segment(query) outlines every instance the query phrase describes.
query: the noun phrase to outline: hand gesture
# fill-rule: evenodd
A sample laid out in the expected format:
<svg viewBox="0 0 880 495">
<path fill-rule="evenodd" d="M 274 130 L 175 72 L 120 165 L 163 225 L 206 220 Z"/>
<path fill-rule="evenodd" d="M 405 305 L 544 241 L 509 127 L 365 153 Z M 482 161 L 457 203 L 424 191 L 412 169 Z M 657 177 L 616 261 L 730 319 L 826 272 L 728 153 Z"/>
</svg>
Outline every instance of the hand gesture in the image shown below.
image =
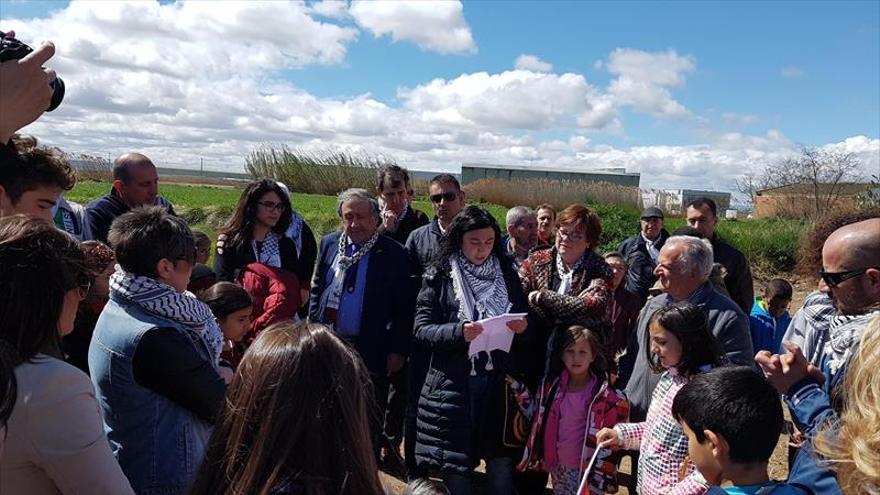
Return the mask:
<svg viewBox="0 0 880 495">
<path fill-rule="evenodd" d="M 398 223 L 398 215 L 392 211 L 387 209 L 382 212 L 383 228 L 388 231 L 395 231 L 397 227 Z"/>
<path fill-rule="evenodd" d="M 464 338 L 466 342 L 470 343 L 475 339 L 482 333 L 483 329 L 482 324 L 472 322 L 464 323 L 463 332 Z"/>
<path fill-rule="evenodd" d="M 517 334 L 521 334 L 526 330 L 527 326 L 527 320 L 524 318 L 520 318 L 522 319 L 508 321 L 506 324 L 509 330 Z"/>
<path fill-rule="evenodd" d="M 596 434 L 597 446 L 599 448 L 617 448 L 621 445 L 619 433 L 612 428 L 603 428 Z"/>
<path fill-rule="evenodd" d="M 761 367 L 767 379 L 779 393 L 784 394 L 796 383 L 809 376 L 821 384 L 824 380 L 821 371 L 806 360 L 799 347 L 792 342 L 786 340 L 783 344 L 787 351 L 784 355 L 772 355 L 767 351 L 760 351 L 755 358 L 756 363 Z"/>
</svg>

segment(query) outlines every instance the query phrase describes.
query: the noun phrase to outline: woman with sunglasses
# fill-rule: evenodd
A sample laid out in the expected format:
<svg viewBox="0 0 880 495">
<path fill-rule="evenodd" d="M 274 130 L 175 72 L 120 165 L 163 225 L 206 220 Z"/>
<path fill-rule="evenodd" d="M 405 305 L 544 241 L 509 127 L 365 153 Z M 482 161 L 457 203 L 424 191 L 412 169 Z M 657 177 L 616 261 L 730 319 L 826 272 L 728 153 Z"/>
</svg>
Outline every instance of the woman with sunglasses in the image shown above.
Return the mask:
<svg viewBox="0 0 880 495">
<path fill-rule="evenodd" d="M 275 322 L 292 319 L 303 303 L 300 288 L 308 284 L 311 267 L 301 262 L 294 240 L 285 235 L 291 222 L 291 205 L 289 197 L 277 182 L 269 179 L 262 179 L 250 183 L 243 191 L 233 215 L 221 229 L 217 239 L 214 266 L 219 281 L 237 281 L 248 290 L 254 300 L 253 321 L 245 338 L 246 344 L 253 340 L 257 332 Z"/>
<path fill-rule="evenodd" d="M 88 292 L 90 281 L 84 262 L 84 254 L 74 239 L 50 224 L 22 216 L 11 216 L 0 220 L 0 326 L 0 404 L 0 494 L 65 493 L 132 494 L 132 488 L 114 457 L 104 431 L 100 409 L 92 383 L 84 373 L 62 360 L 61 338 L 73 330 L 78 305 Z"/>
</svg>

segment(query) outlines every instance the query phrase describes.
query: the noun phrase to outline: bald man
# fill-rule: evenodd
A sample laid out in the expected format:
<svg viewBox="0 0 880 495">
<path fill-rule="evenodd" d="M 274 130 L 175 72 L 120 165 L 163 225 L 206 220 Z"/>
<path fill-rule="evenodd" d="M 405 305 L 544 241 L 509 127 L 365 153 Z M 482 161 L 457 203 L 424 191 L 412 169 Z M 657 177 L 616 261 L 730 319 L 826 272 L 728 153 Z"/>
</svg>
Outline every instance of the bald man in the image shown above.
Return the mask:
<svg viewBox="0 0 880 495">
<path fill-rule="evenodd" d="M 831 322 L 828 341 L 820 352 L 819 367 L 810 364 L 796 345 L 790 342 L 783 343 L 788 351 L 783 355 L 772 355 L 765 350 L 757 354 L 756 360 L 769 380 L 786 398 L 792 417 L 805 437 L 812 438 L 822 425 L 835 420 L 846 406 L 846 400 L 839 388 L 843 384 L 850 358 L 857 349 L 863 333 L 873 319 L 880 318 L 880 217 L 843 226 L 833 232 L 824 243 L 822 251 L 823 268 L 821 275 L 824 282 L 823 290 L 829 294 L 836 312 Z M 818 493 L 839 493 L 839 488 L 832 472 L 816 463 L 812 447 L 808 442 L 795 460 L 789 482 L 795 481 L 811 487 Z"/>
<path fill-rule="evenodd" d="M 93 238 L 106 243 L 109 230 L 114 219 L 134 208 L 142 206 L 164 206 L 171 214 L 175 214 L 172 205 L 165 199 L 158 195 L 158 183 L 159 179 L 156 167 L 148 157 L 139 153 L 128 153 L 120 156 L 114 161 L 113 176 L 113 184 L 109 194 L 94 201 L 88 205 L 86 210 L 90 228 Z"/>
</svg>

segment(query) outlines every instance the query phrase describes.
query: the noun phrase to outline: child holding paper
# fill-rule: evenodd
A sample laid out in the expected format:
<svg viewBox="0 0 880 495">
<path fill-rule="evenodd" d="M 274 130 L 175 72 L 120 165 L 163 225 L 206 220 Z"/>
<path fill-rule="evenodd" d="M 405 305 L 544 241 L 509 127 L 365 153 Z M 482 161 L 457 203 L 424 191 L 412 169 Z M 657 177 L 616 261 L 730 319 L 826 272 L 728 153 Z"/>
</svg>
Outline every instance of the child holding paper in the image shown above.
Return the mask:
<svg viewBox="0 0 880 495">
<path fill-rule="evenodd" d="M 420 470 L 438 471 L 451 495 L 468 495 L 473 492 L 473 470 L 482 458 L 486 463 L 485 494 L 514 494 L 513 479 L 515 460 L 520 458 L 525 432 L 519 444 L 510 439 L 506 412 L 518 412 L 516 406 L 507 408 L 505 375 L 515 373 L 514 364 L 527 325 L 524 317 L 506 321 L 507 331 L 515 334 L 509 353 L 497 348 L 470 354 L 471 343 L 485 331 L 479 321 L 528 311 L 528 303 L 518 277 L 500 243 L 500 229 L 491 214 L 478 206 L 468 206 L 458 214 L 441 242 L 439 258 L 425 273 L 425 281 L 417 301 L 415 323 L 415 338 L 422 347 L 430 352 L 430 363 L 418 403 L 415 460 Z"/>
<path fill-rule="evenodd" d="M 653 315 L 648 326 L 650 346 L 645 349 L 653 370 L 661 374 L 651 400 L 645 421 L 638 423 L 621 423 L 611 428 L 604 428 L 597 433 L 597 440 L 601 446 L 639 450 L 641 456 L 637 472 L 638 482 L 636 492 L 649 494 L 672 493 L 679 495 L 702 495 L 707 489 L 688 456 L 688 440 L 672 413 L 672 404 L 677 393 L 693 376 L 722 364 L 722 359 L 717 343 L 708 329 L 708 320 L 703 308 L 682 300 L 664 307 Z"/>
<path fill-rule="evenodd" d="M 525 386 L 516 385 L 526 416 L 534 418 L 526 449 L 518 469 L 551 472 L 554 493 L 558 495 L 578 495 L 578 489 L 586 473 L 589 493 L 603 494 L 617 492 L 616 468 L 619 455 L 608 449 L 597 450 L 596 434 L 602 429 L 629 420 L 629 405 L 621 393 L 612 388 L 608 380 L 606 352 L 599 332 L 576 325 L 557 329 L 555 333 L 561 341 L 555 346 L 557 350 L 553 365 L 557 370 L 541 384 L 536 401 L 529 400 Z"/>
</svg>

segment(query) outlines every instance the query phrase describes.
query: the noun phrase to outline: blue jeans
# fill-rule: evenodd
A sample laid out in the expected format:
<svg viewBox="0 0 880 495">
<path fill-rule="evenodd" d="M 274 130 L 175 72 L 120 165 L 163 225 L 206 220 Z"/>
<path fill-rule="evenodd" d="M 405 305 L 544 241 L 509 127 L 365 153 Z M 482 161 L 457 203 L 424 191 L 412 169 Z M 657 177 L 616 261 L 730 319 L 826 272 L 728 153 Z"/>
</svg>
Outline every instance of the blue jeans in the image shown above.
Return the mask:
<svg viewBox="0 0 880 495">
<path fill-rule="evenodd" d="M 486 461 L 486 484 L 483 493 L 487 495 L 509 495 L 514 493 L 513 479 L 514 465 L 514 459 L 507 457 L 498 457 Z M 451 495 L 470 495 L 473 491 L 473 473 L 466 474 L 446 474 L 443 481 Z"/>
</svg>

